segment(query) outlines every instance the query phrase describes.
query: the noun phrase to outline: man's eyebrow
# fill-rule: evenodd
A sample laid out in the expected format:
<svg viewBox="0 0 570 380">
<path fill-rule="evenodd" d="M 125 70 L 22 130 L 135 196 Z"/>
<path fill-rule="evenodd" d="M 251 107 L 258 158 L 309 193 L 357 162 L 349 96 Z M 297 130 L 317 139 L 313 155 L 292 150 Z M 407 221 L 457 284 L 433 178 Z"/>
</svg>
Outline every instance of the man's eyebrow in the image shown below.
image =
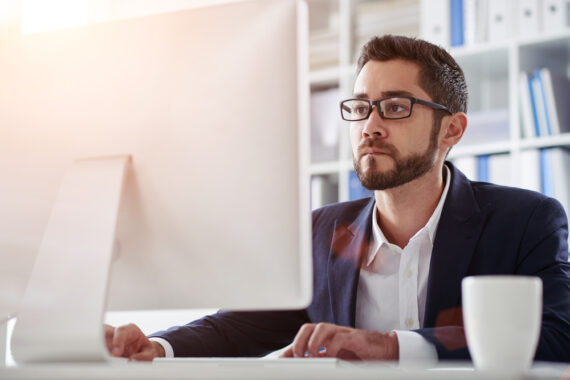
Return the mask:
<svg viewBox="0 0 570 380">
<path fill-rule="evenodd" d="M 398 97 L 402 97 L 406 96 L 408 97 L 412 97 L 415 95 L 410 92 L 402 90 L 392 90 L 390 91 L 385 91 L 381 93 L 382 97 L 383 98 Z M 369 99 L 369 96 L 365 93 L 354 93 L 352 98 L 361 99 Z"/>
<path fill-rule="evenodd" d="M 383 98 L 390 97 L 401 97 L 406 96 L 411 97 L 415 96 L 410 92 L 402 90 L 396 90 L 392 91 L 386 91 L 382 92 L 382 94 Z"/>
</svg>

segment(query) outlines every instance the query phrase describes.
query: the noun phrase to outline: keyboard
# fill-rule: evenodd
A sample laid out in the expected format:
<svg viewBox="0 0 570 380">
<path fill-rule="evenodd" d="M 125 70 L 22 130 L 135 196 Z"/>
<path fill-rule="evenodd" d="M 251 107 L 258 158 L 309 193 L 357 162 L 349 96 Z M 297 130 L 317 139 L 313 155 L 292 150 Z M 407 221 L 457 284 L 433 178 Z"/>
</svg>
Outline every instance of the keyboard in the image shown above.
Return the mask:
<svg viewBox="0 0 570 380">
<path fill-rule="evenodd" d="M 335 358 L 290 358 L 278 359 L 256 358 L 155 358 L 152 364 L 157 366 L 194 365 L 202 367 L 207 366 L 229 368 L 227 367 L 252 368 L 287 368 L 303 366 L 309 368 L 317 368 L 332 369 L 342 367 L 351 366 L 355 365 L 350 362 Z"/>
</svg>

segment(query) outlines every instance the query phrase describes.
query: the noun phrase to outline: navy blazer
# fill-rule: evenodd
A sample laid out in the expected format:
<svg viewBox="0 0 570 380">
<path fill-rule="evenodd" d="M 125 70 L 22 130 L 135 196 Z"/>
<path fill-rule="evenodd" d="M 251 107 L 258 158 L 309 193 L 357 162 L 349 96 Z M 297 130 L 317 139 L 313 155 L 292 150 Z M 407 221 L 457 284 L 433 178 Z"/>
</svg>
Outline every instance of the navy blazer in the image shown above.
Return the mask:
<svg viewBox="0 0 570 380">
<path fill-rule="evenodd" d="M 451 171 L 451 182 L 435 237 L 428 278 L 426 306 L 423 327 L 415 331 L 434 344 L 440 359 L 470 359 L 464 338 L 461 308 L 461 279 L 471 275 L 500 274 L 534 275 L 542 278 L 544 291 L 541 335 L 535 359 L 570 362 L 570 265 L 568 261 L 568 225 L 566 216 L 559 202 L 535 192 L 467 180 L 465 176 L 451 164 L 447 163 Z M 374 198 L 329 205 L 313 212 L 313 227 L 314 293 L 312 302 L 306 310 L 254 312 L 221 312 L 188 324 L 151 335 L 161 337 L 171 342 L 176 356 L 260 356 L 290 343 L 303 323 L 327 322 L 355 327 L 356 294 L 359 276 L 360 261 L 368 250 L 371 232 Z"/>
</svg>

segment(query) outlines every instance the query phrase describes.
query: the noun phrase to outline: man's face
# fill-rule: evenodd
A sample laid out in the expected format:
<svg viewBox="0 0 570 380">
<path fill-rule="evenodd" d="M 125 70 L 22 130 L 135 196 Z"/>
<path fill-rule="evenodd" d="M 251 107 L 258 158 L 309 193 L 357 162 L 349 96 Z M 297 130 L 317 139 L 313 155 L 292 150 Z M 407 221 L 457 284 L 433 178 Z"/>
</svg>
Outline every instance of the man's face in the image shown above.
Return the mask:
<svg viewBox="0 0 570 380">
<path fill-rule="evenodd" d="M 373 190 L 385 190 L 405 184 L 423 175 L 434 167 L 438 151 L 438 137 L 441 123 L 434 123 L 435 112 L 431 108 L 415 103 L 412 114 L 409 118 L 394 120 L 382 119 L 375 107 L 367 120 L 351 122 L 350 127 L 351 143 L 355 170 L 364 187 Z M 354 88 L 354 97 L 376 100 L 396 96 L 410 96 L 424 100 L 432 101 L 431 97 L 418 85 L 420 67 L 413 63 L 401 60 L 384 61 L 368 61 L 358 76 Z"/>
</svg>

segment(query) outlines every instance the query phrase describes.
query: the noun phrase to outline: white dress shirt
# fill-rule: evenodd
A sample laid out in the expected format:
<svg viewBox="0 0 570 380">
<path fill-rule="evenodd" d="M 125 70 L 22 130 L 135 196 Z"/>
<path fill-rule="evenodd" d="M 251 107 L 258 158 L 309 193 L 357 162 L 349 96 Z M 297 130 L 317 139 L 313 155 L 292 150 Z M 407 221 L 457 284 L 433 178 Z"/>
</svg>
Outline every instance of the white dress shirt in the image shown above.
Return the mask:
<svg viewBox="0 0 570 380">
<path fill-rule="evenodd" d="M 427 283 L 434 238 L 450 183 L 450 170 L 445 166 L 445 186 L 437 206 L 426 225 L 417 232 L 403 249 L 388 241 L 378 225 L 378 210 L 375 205 L 372 220 L 372 231 L 370 249 L 362 264 L 358 286 L 356 308 L 356 328 L 385 332 L 395 330 L 398 337 L 400 364 L 422 362 L 433 363 L 437 361 L 437 353 L 434 346 L 417 333 L 408 331 L 423 327 L 427 289 Z"/>
<path fill-rule="evenodd" d="M 448 192 L 450 181 L 450 170 L 444 165 L 446 172 L 444 190 L 437 206 L 426 225 L 415 234 L 404 249 L 388 242 L 377 223 L 378 210 L 375 206 L 372 221 L 372 235 L 370 249 L 361 269 L 357 293 L 356 314 L 356 328 L 384 332 L 395 330 L 398 338 L 400 364 L 413 364 L 422 363 L 431 364 L 437 362 L 437 353 L 434 346 L 417 333 L 408 331 L 422 327 L 425 310 L 428 274 L 433 243 L 444 203 Z M 161 338 L 150 338 L 164 346 L 166 357 L 174 357 L 173 349 L 169 342 Z"/>
</svg>

